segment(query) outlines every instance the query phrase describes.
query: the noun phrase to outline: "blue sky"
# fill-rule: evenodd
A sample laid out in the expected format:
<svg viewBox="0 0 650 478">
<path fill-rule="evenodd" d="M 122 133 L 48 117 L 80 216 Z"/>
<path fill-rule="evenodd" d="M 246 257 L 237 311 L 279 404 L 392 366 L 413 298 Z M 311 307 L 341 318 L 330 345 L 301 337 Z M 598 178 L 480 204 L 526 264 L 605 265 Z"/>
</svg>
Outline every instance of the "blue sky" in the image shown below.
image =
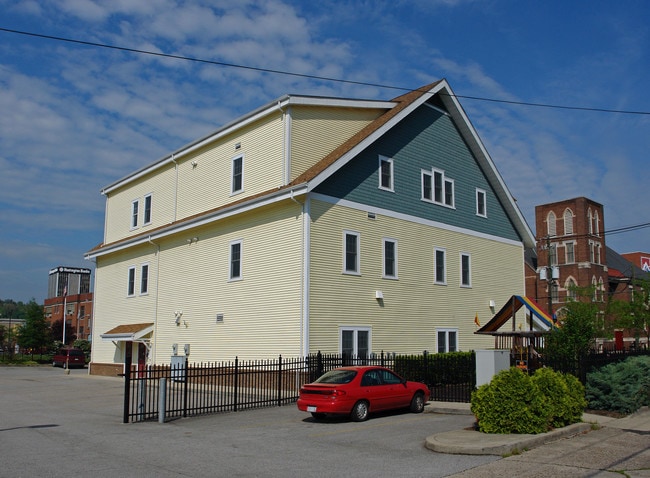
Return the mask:
<svg viewBox="0 0 650 478">
<path fill-rule="evenodd" d="M 650 165 L 650 115 L 524 106 L 462 97 L 650 113 L 650 3 L 643 0 L 571 2 L 550 0 L 542 2 L 514 0 L 269 1 L 83 0 L 35 1 L 0 0 L 0 28 L 252 67 L 410 89 L 445 77 L 457 95 L 534 232 L 534 205 L 581 196 L 589 197 L 605 206 L 605 231 L 650 222 Z M 102 241 L 104 214 L 102 187 L 284 93 L 387 99 L 403 94 L 402 90 L 312 79 L 133 53 L 0 31 L 0 299 L 43 301 L 46 295 L 48 270 L 59 265 L 91 267 L 82 254 Z M 619 252 L 650 251 L 650 228 L 607 236 L 607 244 Z"/>
</svg>

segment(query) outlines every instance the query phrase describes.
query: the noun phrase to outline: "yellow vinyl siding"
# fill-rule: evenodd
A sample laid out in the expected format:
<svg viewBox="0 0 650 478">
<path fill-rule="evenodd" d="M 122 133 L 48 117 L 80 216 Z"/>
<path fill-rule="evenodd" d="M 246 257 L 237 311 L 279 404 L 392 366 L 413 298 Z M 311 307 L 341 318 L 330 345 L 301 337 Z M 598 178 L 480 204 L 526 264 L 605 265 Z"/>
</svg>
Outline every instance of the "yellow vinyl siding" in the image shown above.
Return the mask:
<svg viewBox="0 0 650 478">
<path fill-rule="evenodd" d="M 343 143 L 368 124 L 382 114 L 384 110 L 375 109 L 305 106 L 291 106 L 292 119 L 291 134 L 291 180 L 296 178 L 337 147 Z"/>
<path fill-rule="evenodd" d="M 169 363 L 173 344 L 177 344 L 181 355 L 185 344 L 190 344 L 190 362 L 223 360 L 273 358 L 299 355 L 301 342 L 302 217 L 300 206 L 293 201 L 288 201 L 169 237 L 159 242 L 160 252 L 150 260 L 149 298 L 126 298 L 127 270 L 134 252 L 116 254 L 98 261 L 97 287 L 100 292 L 95 313 L 101 315 L 102 333 L 121 323 L 153 322 L 156 316 L 155 336 L 150 353 L 152 363 Z M 242 280 L 229 281 L 229 262 L 230 242 L 242 240 Z M 93 345 L 94 361 L 113 361 L 115 346 L 111 343 L 102 343 L 97 334 Z M 151 245 L 138 247 L 139 253 L 155 253 L 156 247 Z M 175 322 L 175 311 L 183 311 L 179 326 Z M 223 314 L 223 322 L 217 324 L 217 314 Z"/>
<path fill-rule="evenodd" d="M 107 198 L 105 243 L 109 243 L 216 208 L 237 200 L 276 188 L 283 185 L 284 151 L 284 123 L 279 111 L 243 128 L 233 134 L 178 159 L 175 163 L 171 161 L 155 171 L 116 190 L 109 193 Z M 232 159 L 243 154 L 243 192 L 231 195 Z M 153 192 L 152 225 L 142 226 L 143 196 Z M 134 199 L 140 199 L 140 218 L 138 229 L 131 229 L 131 204 Z"/>
<path fill-rule="evenodd" d="M 105 243 L 110 243 L 133 235 L 140 234 L 158 226 L 172 222 L 174 218 L 174 185 L 175 172 L 174 165 L 170 164 L 153 173 L 146 176 L 124 188 L 114 191 L 107 195 L 106 212 Z M 152 223 L 147 225 L 143 225 L 144 196 L 152 193 Z M 131 229 L 131 212 L 132 202 L 139 199 L 139 209 L 138 228 Z"/>
<path fill-rule="evenodd" d="M 493 299 L 499 308 L 513 293 L 522 293 L 524 289 L 522 247 L 380 215 L 373 220 L 367 218 L 367 212 L 312 200 L 311 210 L 314 221 L 311 228 L 310 344 L 327 352 L 339 352 L 339 326 L 371 326 L 372 352 L 420 353 L 424 350 L 436 352 L 436 328 L 458 328 L 460 350 L 493 347 L 493 338 L 475 335 L 474 318 L 477 312 L 482 323 L 492 318 L 488 302 Z M 343 229 L 360 232 L 360 276 L 343 274 Z M 385 237 L 396 239 L 398 246 L 398 280 L 382 279 L 382 241 Z M 446 248 L 447 270 L 447 285 L 435 285 L 433 277 L 434 247 Z M 471 253 L 472 288 L 460 288 L 460 252 Z M 383 302 L 374 298 L 377 290 L 383 293 Z"/>
<path fill-rule="evenodd" d="M 119 353 L 121 349 L 116 348 L 112 342 L 103 342 L 100 336 L 115 327 L 122 324 L 153 323 L 155 319 L 154 315 L 156 298 L 155 284 L 154 280 L 157 266 L 155 248 L 151 245 L 143 245 L 105 257 L 99 257 L 96 264 L 95 275 L 95 286 L 93 316 L 93 324 L 99 324 L 92 329 L 92 362 L 105 363 L 122 362 L 123 358 Z M 141 266 L 144 262 L 149 265 L 148 293 L 144 295 L 139 295 Z M 132 266 L 136 268 L 136 275 L 135 294 L 131 297 L 127 296 L 128 276 L 128 269 Z"/>
</svg>

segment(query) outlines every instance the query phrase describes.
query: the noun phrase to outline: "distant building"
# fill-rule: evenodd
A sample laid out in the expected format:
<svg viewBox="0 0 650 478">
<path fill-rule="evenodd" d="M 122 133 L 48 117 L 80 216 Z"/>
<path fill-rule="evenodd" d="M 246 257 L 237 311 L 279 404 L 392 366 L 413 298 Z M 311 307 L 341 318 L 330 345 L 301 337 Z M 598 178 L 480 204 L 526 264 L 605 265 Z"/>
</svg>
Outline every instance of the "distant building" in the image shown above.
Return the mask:
<svg viewBox="0 0 650 478">
<path fill-rule="evenodd" d="M 650 272 L 650 252 L 630 252 L 621 254 L 624 258 L 630 262 L 635 266 L 639 268 L 645 272 Z"/>
<path fill-rule="evenodd" d="M 48 290 L 48 296 L 44 302 L 44 309 L 46 320 L 51 324 L 63 319 L 65 313 L 66 336 L 72 336 L 78 339 L 91 340 L 91 326 L 93 302 L 93 294 L 90 290 L 91 276 L 91 269 L 59 266 L 49 271 Z"/>
</svg>

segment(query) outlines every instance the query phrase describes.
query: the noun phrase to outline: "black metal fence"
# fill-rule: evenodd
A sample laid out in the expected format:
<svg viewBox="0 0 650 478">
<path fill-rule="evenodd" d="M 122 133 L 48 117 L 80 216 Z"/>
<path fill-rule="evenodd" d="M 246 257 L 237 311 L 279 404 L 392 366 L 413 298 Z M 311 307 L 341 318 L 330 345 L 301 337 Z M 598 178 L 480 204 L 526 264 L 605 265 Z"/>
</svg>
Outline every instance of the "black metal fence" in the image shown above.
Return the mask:
<svg viewBox="0 0 650 478">
<path fill-rule="evenodd" d="M 303 358 L 282 358 L 267 360 L 241 361 L 237 358 L 232 362 L 189 364 L 187 360 L 171 365 L 151 366 L 141 369 L 134 365 L 126 364 L 123 419 L 124 423 L 149 420 L 164 420 L 212 413 L 291 404 L 297 400 L 300 386 L 314 380 L 329 370 L 346 365 L 378 365 L 390 368 L 408 380 L 421 381 L 427 384 L 431 392 L 431 400 L 468 402 L 475 385 L 475 353 L 429 354 L 425 353 L 417 356 L 399 356 L 383 353 L 362 358 L 336 354 L 323 354 L 319 353 Z"/>
</svg>

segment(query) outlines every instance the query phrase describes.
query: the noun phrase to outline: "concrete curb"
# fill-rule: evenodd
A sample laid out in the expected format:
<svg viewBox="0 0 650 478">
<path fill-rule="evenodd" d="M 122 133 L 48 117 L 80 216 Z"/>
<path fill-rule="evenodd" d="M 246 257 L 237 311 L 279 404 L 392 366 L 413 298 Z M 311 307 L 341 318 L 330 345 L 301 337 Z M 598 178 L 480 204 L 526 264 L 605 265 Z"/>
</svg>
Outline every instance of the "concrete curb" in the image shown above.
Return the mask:
<svg viewBox="0 0 650 478">
<path fill-rule="evenodd" d="M 581 434 L 592 429 L 593 424 L 582 422 L 541 434 L 488 434 L 471 430 L 461 430 L 438 434 L 427 437 L 425 443 L 426 448 L 436 452 L 450 454 L 481 455 L 506 455 L 516 453 L 542 445 L 552 441 Z"/>
</svg>

